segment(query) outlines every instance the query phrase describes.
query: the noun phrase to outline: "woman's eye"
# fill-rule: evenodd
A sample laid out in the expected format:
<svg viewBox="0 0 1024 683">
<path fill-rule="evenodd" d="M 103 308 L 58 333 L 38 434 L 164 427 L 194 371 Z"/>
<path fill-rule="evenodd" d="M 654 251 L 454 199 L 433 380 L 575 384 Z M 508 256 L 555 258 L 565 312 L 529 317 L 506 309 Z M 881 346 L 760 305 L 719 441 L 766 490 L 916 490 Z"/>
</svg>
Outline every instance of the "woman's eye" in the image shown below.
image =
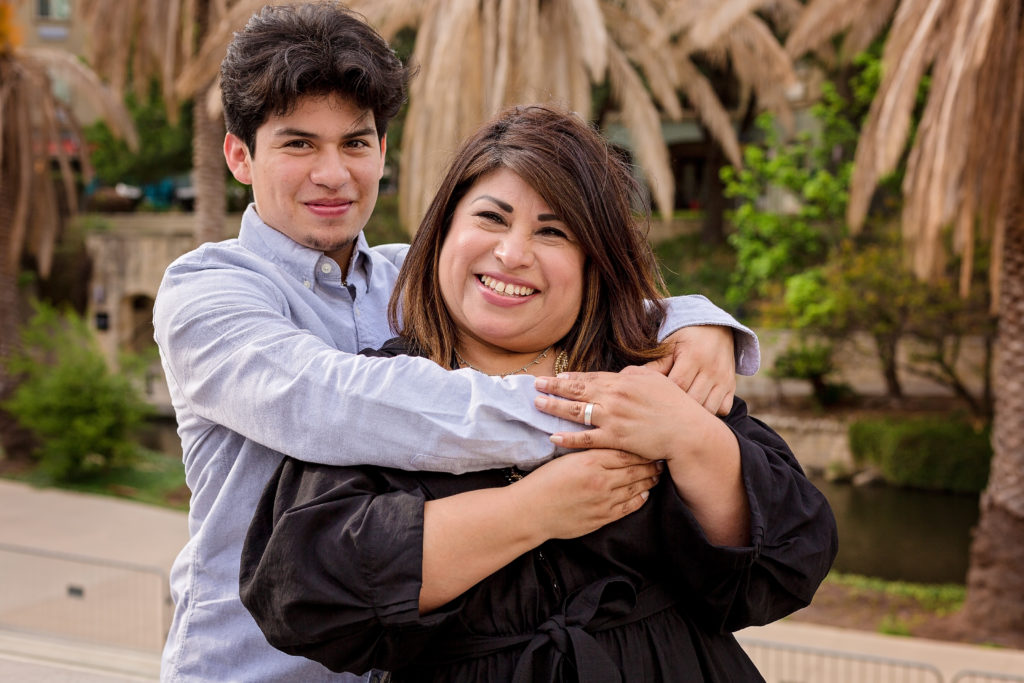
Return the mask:
<svg viewBox="0 0 1024 683">
<path fill-rule="evenodd" d="M 555 227 L 547 226 L 539 230 L 539 234 L 546 236 L 559 238 L 568 239 L 568 234 L 563 230 L 559 228 Z"/>
<path fill-rule="evenodd" d="M 495 212 L 483 211 L 476 214 L 478 218 L 480 218 L 486 221 L 500 224 L 504 224 L 504 220 L 503 216 Z"/>
</svg>

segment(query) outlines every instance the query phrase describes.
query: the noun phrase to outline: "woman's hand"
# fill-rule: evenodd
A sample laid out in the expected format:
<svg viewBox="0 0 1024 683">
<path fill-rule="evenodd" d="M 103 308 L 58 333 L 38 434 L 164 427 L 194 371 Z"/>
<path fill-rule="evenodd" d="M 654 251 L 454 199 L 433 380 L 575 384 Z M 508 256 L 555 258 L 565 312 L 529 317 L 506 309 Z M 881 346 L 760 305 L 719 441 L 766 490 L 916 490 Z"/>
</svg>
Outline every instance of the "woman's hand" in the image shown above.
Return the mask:
<svg viewBox="0 0 1024 683">
<path fill-rule="evenodd" d="M 521 512 L 517 519 L 540 525 L 538 533 L 543 540 L 574 538 L 594 531 L 639 509 L 648 498 L 648 491 L 655 485 L 664 466 L 640 456 L 617 450 L 602 449 L 573 452 L 548 462 L 511 486 L 520 501 Z"/>
<path fill-rule="evenodd" d="M 420 613 L 427 613 L 448 602 L 494 572 L 550 539 L 578 537 L 619 519 L 640 508 L 647 499 L 649 489 L 654 486 L 662 466 L 635 455 L 611 450 L 593 450 L 567 454 L 543 465 L 510 486 L 474 490 L 426 502 L 424 512 L 422 579 L 420 598 Z"/>
<path fill-rule="evenodd" d="M 591 429 L 577 432 L 563 432 L 552 435 L 552 441 L 568 448 L 613 448 L 635 453 L 651 460 L 669 460 L 683 453 L 697 431 L 720 422 L 666 376 L 650 368 L 630 366 L 620 372 L 564 373 L 557 378 L 537 378 L 536 389 L 554 396 L 537 396 L 535 406 L 543 412 L 584 424 L 587 405 L 591 403 Z"/>
<path fill-rule="evenodd" d="M 664 375 L 647 367 L 628 367 L 617 373 L 565 373 L 556 378 L 537 378 L 536 387 L 551 396 L 537 396 L 534 404 L 543 412 L 585 424 L 589 406 L 590 430 L 552 434 L 551 441 L 569 448 L 612 448 L 630 452 L 654 460 L 664 460 L 677 491 L 700 523 L 710 541 L 718 545 L 746 545 L 749 541 L 749 505 L 743 485 L 738 441 L 727 425 L 705 409 Z"/>
</svg>

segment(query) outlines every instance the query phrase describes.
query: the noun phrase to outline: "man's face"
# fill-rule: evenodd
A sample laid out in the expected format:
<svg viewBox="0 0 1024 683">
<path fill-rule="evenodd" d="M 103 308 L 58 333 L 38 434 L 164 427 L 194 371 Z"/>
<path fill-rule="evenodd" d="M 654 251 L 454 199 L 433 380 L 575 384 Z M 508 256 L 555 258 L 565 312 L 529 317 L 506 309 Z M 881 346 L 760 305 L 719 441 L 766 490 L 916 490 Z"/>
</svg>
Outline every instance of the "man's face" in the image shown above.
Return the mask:
<svg viewBox="0 0 1024 683">
<path fill-rule="evenodd" d="M 372 111 L 360 109 L 346 98 L 331 95 L 301 99 L 293 112 L 284 116 L 271 116 L 256 130 L 254 155 L 239 138 L 229 133 L 225 140 L 225 157 L 235 178 L 252 187 L 257 212 L 265 223 L 305 246 L 323 252 L 337 262 L 343 270 L 348 268 L 354 242 L 374 209 L 384 165 L 385 140 L 378 138 Z"/>
</svg>

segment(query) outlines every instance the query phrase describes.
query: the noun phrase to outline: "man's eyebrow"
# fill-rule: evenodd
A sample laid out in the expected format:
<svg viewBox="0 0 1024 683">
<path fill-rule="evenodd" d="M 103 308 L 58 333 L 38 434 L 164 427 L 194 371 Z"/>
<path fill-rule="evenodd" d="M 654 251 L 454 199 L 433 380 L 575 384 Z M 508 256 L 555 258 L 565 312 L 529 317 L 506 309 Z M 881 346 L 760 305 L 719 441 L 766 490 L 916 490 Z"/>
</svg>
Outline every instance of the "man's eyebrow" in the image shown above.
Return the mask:
<svg viewBox="0 0 1024 683">
<path fill-rule="evenodd" d="M 508 203 L 489 195 L 481 195 L 473 200 L 474 202 L 483 199 L 489 200 L 495 204 L 504 211 L 508 213 L 514 213 L 513 207 Z"/>
<path fill-rule="evenodd" d="M 273 130 L 273 135 L 277 137 L 303 137 L 317 139 L 321 136 L 315 133 L 296 128 L 285 127 Z M 377 135 L 374 126 L 367 126 L 349 132 L 342 135 L 343 139 L 351 139 L 373 135 Z"/>
</svg>

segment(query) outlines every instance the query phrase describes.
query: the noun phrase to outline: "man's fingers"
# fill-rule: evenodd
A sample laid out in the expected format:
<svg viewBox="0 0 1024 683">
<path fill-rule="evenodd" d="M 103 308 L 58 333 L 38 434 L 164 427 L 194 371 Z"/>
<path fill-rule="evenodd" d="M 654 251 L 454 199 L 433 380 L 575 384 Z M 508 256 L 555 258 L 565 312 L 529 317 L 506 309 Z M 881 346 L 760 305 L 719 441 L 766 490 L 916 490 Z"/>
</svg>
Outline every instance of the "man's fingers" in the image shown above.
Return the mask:
<svg viewBox="0 0 1024 683">
<path fill-rule="evenodd" d="M 670 354 L 649 362 L 644 365 L 644 367 L 654 370 L 665 376 L 669 376 L 673 366 L 673 356 Z"/>
<path fill-rule="evenodd" d="M 723 398 L 716 411 L 716 415 L 723 416 L 727 415 L 731 412 L 735 396 L 733 392 L 727 392 Z"/>
<path fill-rule="evenodd" d="M 699 373 L 693 380 L 686 392 L 689 396 L 699 404 L 704 405 L 710 412 L 712 409 L 706 405 L 709 397 L 713 391 L 714 387 L 709 376 L 703 373 Z"/>
</svg>

